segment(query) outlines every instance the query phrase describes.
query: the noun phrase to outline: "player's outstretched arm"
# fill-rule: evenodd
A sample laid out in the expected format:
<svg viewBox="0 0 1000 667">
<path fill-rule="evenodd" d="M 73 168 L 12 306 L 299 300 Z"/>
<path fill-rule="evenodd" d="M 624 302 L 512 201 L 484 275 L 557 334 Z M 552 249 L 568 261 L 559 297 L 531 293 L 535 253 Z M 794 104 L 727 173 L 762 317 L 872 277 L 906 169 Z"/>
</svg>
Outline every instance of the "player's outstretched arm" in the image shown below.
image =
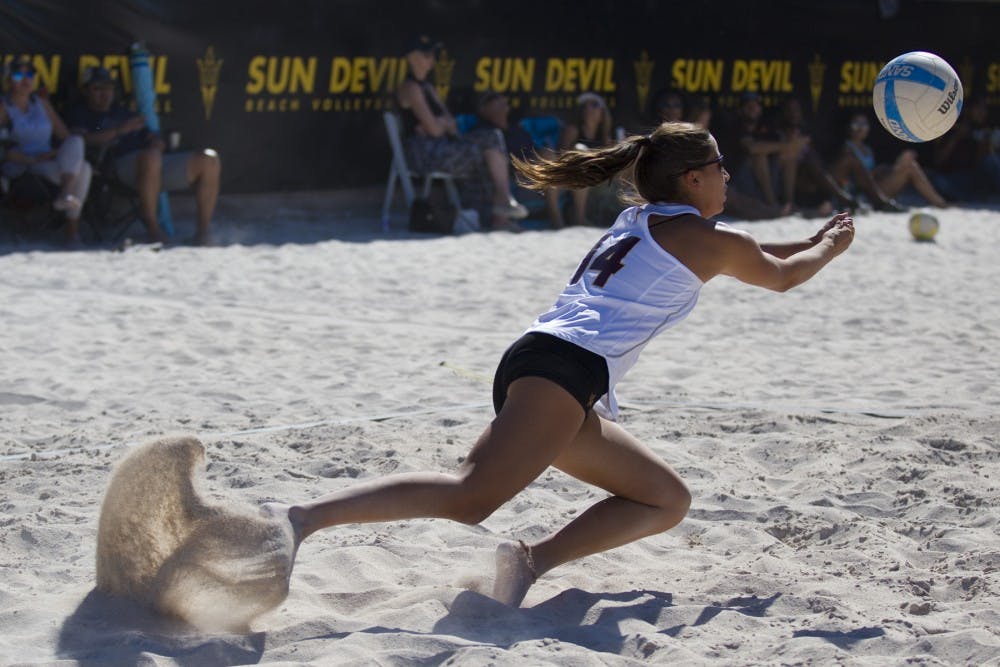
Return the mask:
<svg viewBox="0 0 1000 667">
<path fill-rule="evenodd" d="M 810 238 L 802 241 L 791 242 L 763 243 L 760 244 L 761 250 L 766 253 L 782 259 L 786 259 L 795 254 L 807 250 L 820 242 L 827 231 L 834 227 L 837 221 L 849 218 L 850 214 L 846 213 L 839 213 L 832 218 Z"/>
<path fill-rule="evenodd" d="M 841 214 L 836 216 L 821 229 L 819 233 L 807 242 L 796 244 L 766 246 L 775 252 L 769 252 L 748 234 L 740 231 L 730 233 L 724 244 L 722 269 L 720 273 L 731 276 L 749 284 L 783 292 L 807 281 L 835 257 L 848 248 L 854 235 L 853 219 L 849 216 Z M 788 256 L 782 256 L 787 250 Z"/>
</svg>

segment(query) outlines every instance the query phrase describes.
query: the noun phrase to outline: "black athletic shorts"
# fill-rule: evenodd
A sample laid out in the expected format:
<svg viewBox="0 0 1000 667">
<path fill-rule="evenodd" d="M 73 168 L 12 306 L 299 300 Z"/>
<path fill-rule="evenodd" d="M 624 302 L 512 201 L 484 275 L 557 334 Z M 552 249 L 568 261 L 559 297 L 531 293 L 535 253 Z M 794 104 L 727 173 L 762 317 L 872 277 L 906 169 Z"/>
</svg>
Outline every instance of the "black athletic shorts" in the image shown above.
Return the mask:
<svg viewBox="0 0 1000 667">
<path fill-rule="evenodd" d="M 509 385 L 516 379 L 527 376 L 540 377 L 553 381 L 571 394 L 580 404 L 585 412 L 591 409 L 595 402 L 608 391 L 609 376 L 606 362 L 603 357 L 574 344 L 544 333 L 529 332 L 513 343 L 504 354 L 497 369 L 493 386 L 493 399 L 495 410 L 499 413 L 505 401 Z"/>
</svg>

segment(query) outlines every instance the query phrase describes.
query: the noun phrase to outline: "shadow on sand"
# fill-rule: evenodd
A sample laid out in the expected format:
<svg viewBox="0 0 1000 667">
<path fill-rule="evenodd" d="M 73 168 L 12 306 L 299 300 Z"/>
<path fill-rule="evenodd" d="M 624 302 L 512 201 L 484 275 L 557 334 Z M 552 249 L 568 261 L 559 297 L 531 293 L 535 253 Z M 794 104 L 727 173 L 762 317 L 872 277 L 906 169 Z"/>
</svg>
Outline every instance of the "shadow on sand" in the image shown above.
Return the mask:
<svg viewBox="0 0 1000 667">
<path fill-rule="evenodd" d="M 135 665 L 143 661 L 143 656 L 167 656 L 183 667 L 219 666 L 258 663 L 264 651 L 266 633 L 255 633 L 244 635 L 215 635 L 207 636 L 180 622 L 162 617 L 134 603 L 92 590 L 81 602 L 75 611 L 63 622 L 58 641 L 59 658 L 76 660 L 81 667 L 115 666 Z"/>
</svg>

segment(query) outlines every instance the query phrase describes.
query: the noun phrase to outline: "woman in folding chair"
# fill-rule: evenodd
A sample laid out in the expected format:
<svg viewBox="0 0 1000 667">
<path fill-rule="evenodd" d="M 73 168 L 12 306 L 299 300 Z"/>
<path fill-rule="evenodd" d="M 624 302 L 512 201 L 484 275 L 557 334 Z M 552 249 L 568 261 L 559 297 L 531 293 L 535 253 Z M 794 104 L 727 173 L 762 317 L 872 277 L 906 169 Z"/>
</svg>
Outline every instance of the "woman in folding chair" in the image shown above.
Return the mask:
<svg viewBox="0 0 1000 667">
<path fill-rule="evenodd" d="M 11 61 L 6 74 L 7 94 L 0 103 L 0 125 L 10 125 L 10 135 L 13 145 L 6 153 L 5 160 L 0 168 L 5 176 L 12 179 L 27 173 L 35 173 L 61 188 L 53 204 L 54 209 L 64 212 L 66 219 L 65 229 L 67 245 L 75 246 L 80 244 L 79 227 L 80 214 L 88 191 L 92 173 L 91 167 L 84 158 L 84 143 L 81 137 L 71 134 L 65 124 L 45 98 L 35 93 L 35 69 L 30 58 L 23 56 Z M 57 149 L 53 149 L 53 136 L 61 141 Z"/>
<path fill-rule="evenodd" d="M 510 160 L 501 132 L 477 132 L 465 137 L 458 137 L 456 121 L 443 102 L 428 77 L 436 62 L 436 54 L 442 45 L 423 35 L 409 42 L 406 55 L 409 72 L 397 93 L 401 114 L 408 160 L 415 169 L 422 171 L 446 171 L 457 177 L 478 177 L 491 193 L 491 203 L 487 207 L 493 229 L 521 231 L 516 221 L 527 216 L 528 210 L 511 196 Z"/>
</svg>

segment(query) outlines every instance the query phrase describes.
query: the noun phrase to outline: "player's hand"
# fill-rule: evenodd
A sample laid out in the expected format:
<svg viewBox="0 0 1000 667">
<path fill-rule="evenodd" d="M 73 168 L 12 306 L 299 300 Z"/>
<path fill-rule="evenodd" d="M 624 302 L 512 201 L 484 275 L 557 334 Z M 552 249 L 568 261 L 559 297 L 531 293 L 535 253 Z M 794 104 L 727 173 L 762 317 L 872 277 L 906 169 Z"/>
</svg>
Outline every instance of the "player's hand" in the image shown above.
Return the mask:
<svg viewBox="0 0 1000 667">
<path fill-rule="evenodd" d="M 835 227 L 838 221 L 846 219 L 851 219 L 853 225 L 853 220 L 848 212 L 842 212 L 837 214 L 827 222 L 825 223 L 823 227 L 810 238 L 810 242 L 815 245 L 821 241 L 827 231 Z"/>
<path fill-rule="evenodd" d="M 824 228 L 822 235 L 822 239 L 830 243 L 834 253 L 838 255 L 843 252 L 849 247 L 853 240 L 854 234 L 853 218 L 846 214 L 842 213 L 834 217 Z"/>
</svg>

